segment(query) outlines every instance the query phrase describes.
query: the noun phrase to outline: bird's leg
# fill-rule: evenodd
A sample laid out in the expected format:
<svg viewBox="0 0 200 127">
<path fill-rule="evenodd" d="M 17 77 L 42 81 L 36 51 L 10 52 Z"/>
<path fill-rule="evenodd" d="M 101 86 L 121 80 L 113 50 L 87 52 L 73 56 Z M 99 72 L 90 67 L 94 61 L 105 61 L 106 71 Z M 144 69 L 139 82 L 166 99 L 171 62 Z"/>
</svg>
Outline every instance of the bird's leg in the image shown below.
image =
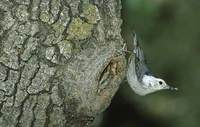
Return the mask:
<svg viewBox="0 0 200 127">
<path fill-rule="evenodd" d="M 132 52 L 127 50 L 127 46 L 126 43 L 123 43 L 123 47 L 121 49 L 117 50 L 119 53 L 125 52 L 128 53 L 132 53 Z"/>
</svg>

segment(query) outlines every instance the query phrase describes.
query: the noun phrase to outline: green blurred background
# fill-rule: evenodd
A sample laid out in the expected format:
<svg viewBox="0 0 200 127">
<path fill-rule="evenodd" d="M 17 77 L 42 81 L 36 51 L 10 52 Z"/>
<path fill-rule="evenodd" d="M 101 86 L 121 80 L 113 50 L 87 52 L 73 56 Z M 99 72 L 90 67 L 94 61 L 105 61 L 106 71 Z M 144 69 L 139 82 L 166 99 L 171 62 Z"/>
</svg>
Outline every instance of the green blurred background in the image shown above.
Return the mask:
<svg viewBox="0 0 200 127">
<path fill-rule="evenodd" d="M 122 0 L 123 10 L 122 8 L 123 28 L 122 34 L 126 35 L 131 29 L 135 31 L 142 41 L 142 46 L 149 66 L 152 72 L 158 77 L 165 79 L 168 84 L 179 88 L 179 91 L 161 91 L 142 97 L 135 94 L 129 87 L 126 82 L 122 83 L 109 108 L 101 115 L 96 119 L 96 127 L 200 127 L 200 0 Z"/>
</svg>

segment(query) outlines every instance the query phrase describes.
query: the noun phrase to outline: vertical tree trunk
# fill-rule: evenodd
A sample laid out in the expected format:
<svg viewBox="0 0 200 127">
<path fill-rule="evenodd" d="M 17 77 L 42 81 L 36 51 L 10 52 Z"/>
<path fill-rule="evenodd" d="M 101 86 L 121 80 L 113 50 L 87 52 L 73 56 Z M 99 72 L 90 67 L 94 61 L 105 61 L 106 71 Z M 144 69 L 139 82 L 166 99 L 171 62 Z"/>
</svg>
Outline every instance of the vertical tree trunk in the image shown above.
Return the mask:
<svg viewBox="0 0 200 127">
<path fill-rule="evenodd" d="M 122 40 L 120 33 L 120 27 L 121 23 L 120 14 L 121 4 L 120 0 L 1 0 L 0 3 L 0 126 L 3 127 L 80 127 L 88 126 L 98 113 L 102 112 L 109 104 L 125 74 L 125 60 L 124 55 L 118 52 L 121 48 Z"/>
</svg>

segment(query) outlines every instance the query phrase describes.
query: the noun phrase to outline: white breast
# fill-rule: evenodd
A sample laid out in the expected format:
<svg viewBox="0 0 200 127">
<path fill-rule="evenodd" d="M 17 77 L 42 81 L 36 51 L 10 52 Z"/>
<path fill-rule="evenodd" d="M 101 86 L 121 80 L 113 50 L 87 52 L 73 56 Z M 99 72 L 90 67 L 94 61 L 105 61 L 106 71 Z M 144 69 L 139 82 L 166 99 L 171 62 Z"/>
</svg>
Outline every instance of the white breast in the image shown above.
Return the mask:
<svg viewBox="0 0 200 127">
<path fill-rule="evenodd" d="M 126 77 L 127 75 L 127 80 L 130 86 L 135 93 L 141 95 L 141 96 L 145 95 L 149 93 L 148 89 L 145 88 L 142 83 L 139 82 L 136 75 L 135 68 L 134 58 L 130 59 L 128 67 L 127 73 Z"/>
</svg>

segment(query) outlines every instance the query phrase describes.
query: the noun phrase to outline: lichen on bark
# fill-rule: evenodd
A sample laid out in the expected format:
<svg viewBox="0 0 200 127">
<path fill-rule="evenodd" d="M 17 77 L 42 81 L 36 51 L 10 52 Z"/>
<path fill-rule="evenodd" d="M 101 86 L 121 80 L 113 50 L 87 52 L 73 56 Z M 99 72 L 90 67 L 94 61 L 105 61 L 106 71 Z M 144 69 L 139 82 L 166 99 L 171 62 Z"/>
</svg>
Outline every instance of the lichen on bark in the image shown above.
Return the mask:
<svg viewBox="0 0 200 127">
<path fill-rule="evenodd" d="M 86 23 L 82 20 L 79 18 L 76 18 L 72 19 L 72 21 L 69 25 L 69 27 L 67 31 L 68 37 L 67 35 L 67 39 L 71 40 L 70 39 L 82 40 L 87 38 L 91 36 L 92 28 L 93 30 L 93 25 L 91 24 Z"/>
<path fill-rule="evenodd" d="M 119 52 L 123 42 L 120 33 L 121 20 L 120 15 L 121 4 L 119 0 L 65 0 L 0 0 L 0 79 L 0 126 L 5 127 L 38 127 L 47 126 L 51 127 L 55 126 L 64 127 L 80 127 L 89 126 L 97 114 L 101 113 L 109 104 L 125 74 L 125 70 L 126 64 L 124 54 Z"/>
</svg>

